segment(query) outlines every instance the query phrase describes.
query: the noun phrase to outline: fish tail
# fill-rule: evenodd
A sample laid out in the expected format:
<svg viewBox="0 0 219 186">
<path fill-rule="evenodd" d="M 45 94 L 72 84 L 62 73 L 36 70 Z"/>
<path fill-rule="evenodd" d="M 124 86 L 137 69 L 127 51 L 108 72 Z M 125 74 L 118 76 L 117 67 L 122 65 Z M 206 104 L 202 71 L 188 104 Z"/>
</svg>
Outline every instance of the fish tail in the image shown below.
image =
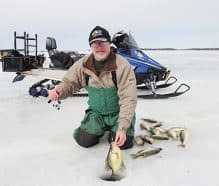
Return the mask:
<svg viewBox="0 0 219 186">
<path fill-rule="evenodd" d="M 120 175 L 114 172 L 111 173 L 113 174 L 109 177 L 109 181 L 119 181 L 121 179 Z"/>
<path fill-rule="evenodd" d="M 133 159 L 135 159 L 139 156 L 135 154 L 130 154 Z"/>
</svg>

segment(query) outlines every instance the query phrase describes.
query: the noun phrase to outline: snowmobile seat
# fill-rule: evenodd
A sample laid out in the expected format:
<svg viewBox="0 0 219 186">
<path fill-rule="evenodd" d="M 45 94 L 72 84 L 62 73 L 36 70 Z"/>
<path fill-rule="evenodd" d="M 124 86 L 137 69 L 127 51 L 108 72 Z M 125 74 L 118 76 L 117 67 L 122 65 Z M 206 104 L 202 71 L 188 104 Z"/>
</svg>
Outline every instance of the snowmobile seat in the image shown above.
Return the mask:
<svg viewBox="0 0 219 186">
<path fill-rule="evenodd" d="M 69 67 L 73 65 L 73 63 L 82 57 L 80 54 L 74 51 L 72 51 L 66 52 L 57 50 L 57 47 L 55 38 L 49 37 L 47 37 L 46 44 L 46 48 L 48 51 L 49 56 L 53 65 L 53 67 L 64 69 L 68 69 Z"/>
<path fill-rule="evenodd" d="M 49 52 L 49 50 L 57 49 L 56 41 L 55 38 L 47 37 L 46 44 L 46 48 Z"/>
<path fill-rule="evenodd" d="M 58 56 L 60 52 L 57 50 L 56 40 L 54 38 L 48 37 L 47 36 L 46 44 L 46 48 L 48 51 L 49 56 L 52 57 L 54 56 Z"/>
</svg>

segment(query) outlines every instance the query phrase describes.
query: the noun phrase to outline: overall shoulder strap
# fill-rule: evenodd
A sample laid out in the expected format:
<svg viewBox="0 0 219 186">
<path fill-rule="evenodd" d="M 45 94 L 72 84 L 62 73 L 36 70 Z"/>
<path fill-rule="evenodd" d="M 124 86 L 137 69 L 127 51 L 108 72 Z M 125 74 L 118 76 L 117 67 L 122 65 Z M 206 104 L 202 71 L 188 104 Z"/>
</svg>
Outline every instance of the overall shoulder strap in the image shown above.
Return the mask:
<svg viewBox="0 0 219 186">
<path fill-rule="evenodd" d="M 116 88 L 119 88 L 117 86 L 117 82 L 116 71 L 113 71 L 111 72 L 112 76 L 112 80 Z"/>
<path fill-rule="evenodd" d="M 85 77 L 85 82 L 86 86 L 88 86 L 89 76 L 89 75 L 85 73 L 84 75 Z"/>
</svg>

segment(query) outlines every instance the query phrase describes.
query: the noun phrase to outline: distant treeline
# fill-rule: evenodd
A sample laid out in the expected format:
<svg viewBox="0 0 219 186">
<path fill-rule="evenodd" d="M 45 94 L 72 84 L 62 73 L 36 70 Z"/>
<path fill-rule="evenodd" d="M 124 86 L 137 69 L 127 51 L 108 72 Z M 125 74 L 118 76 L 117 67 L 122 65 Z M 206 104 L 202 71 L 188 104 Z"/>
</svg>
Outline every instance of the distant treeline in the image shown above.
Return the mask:
<svg viewBox="0 0 219 186">
<path fill-rule="evenodd" d="M 143 50 L 219 50 L 219 48 L 191 48 L 183 49 L 169 48 L 140 48 Z"/>
</svg>

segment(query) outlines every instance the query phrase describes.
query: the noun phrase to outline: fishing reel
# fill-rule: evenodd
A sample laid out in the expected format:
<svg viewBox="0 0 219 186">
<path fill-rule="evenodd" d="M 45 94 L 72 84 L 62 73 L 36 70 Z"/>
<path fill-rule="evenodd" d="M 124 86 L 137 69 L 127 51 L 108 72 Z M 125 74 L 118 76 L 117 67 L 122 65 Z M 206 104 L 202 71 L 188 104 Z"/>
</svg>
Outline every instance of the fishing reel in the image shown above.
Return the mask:
<svg viewBox="0 0 219 186">
<path fill-rule="evenodd" d="M 61 101 L 59 100 L 57 100 L 53 102 L 52 106 L 58 110 L 60 110 L 61 106 Z M 52 103 L 52 100 L 49 100 L 48 102 L 49 104 Z"/>
</svg>

